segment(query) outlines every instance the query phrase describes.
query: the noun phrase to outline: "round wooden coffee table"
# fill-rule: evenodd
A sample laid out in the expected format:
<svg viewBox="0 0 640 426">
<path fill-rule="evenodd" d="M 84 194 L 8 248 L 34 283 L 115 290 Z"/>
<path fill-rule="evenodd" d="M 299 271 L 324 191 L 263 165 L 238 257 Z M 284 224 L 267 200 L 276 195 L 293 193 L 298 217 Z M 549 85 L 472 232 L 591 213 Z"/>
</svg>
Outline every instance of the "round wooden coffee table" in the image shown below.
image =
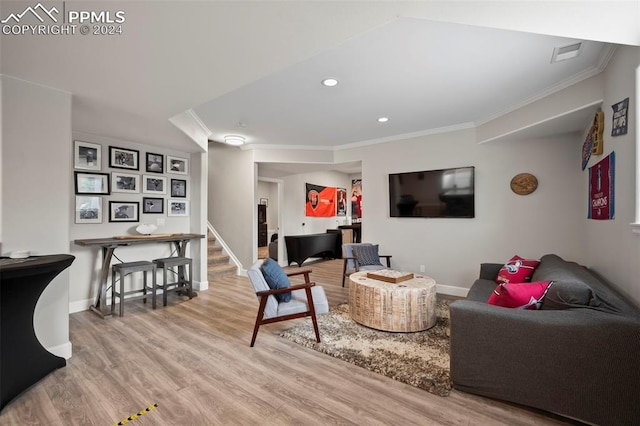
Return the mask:
<svg viewBox="0 0 640 426">
<path fill-rule="evenodd" d="M 435 280 L 427 276 L 419 274 L 413 274 L 415 278 L 395 284 L 366 277 L 368 272 L 363 271 L 350 274 L 350 299 L 349 303 L 351 319 L 361 324 L 376 329 L 395 332 L 412 332 L 425 330 L 435 325 L 436 319 L 436 285 Z"/>
</svg>

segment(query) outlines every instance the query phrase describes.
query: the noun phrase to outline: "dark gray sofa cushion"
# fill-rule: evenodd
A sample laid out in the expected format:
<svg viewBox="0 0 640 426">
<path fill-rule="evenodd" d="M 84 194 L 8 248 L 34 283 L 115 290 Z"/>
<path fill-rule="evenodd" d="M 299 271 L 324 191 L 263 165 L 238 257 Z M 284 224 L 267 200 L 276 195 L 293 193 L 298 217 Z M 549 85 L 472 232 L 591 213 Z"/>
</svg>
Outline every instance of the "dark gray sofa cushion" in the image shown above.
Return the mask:
<svg viewBox="0 0 640 426">
<path fill-rule="evenodd" d="M 541 259 L 541 263 L 532 276 L 532 281 L 545 281 L 550 280 L 565 283 L 565 289 L 571 286 L 575 291 L 581 284 L 588 286 L 594 294 L 588 304 L 589 308 L 611 313 L 625 315 L 629 315 L 637 319 L 640 318 L 640 310 L 633 305 L 617 292 L 608 281 L 593 271 L 575 262 L 567 261 L 554 254 L 546 254 Z M 572 298 L 579 300 L 586 297 L 583 290 L 579 294 L 573 294 Z"/>
<path fill-rule="evenodd" d="M 548 290 L 542 302 L 541 309 L 565 309 L 592 306 L 597 304 L 594 293 L 590 287 L 577 281 L 554 281 L 552 286 Z"/>
<path fill-rule="evenodd" d="M 487 279 L 477 279 L 474 283 L 467 295 L 467 300 L 470 300 L 482 302 L 487 302 L 493 291 L 496 288 L 497 284 L 495 281 Z"/>
</svg>

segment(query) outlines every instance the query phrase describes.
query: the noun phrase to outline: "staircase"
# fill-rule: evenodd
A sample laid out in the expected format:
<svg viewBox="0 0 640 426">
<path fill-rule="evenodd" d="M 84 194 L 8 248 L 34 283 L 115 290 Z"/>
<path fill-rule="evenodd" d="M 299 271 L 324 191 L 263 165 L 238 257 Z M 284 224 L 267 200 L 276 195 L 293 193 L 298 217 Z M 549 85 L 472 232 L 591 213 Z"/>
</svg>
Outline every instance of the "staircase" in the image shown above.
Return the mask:
<svg viewBox="0 0 640 426">
<path fill-rule="evenodd" d="M 229 262 L 229 256 L 224 254 L 221 246 L 217 244 L 215 236 L 209 231 L 208 234 L 208 248 L 207 252 L 208 264 L 208 279 L 210 282 L 222 278 L 236 275 L 237 269 L 235 265 Z"/>
</svg>

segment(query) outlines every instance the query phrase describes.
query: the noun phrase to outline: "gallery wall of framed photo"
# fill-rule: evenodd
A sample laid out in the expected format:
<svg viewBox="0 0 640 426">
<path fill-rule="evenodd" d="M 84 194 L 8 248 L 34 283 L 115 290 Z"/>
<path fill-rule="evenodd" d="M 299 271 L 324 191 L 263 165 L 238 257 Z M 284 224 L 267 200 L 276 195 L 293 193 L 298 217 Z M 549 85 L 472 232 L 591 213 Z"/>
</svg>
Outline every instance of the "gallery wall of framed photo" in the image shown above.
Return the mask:
<svg viewBox="0 0 640 426">
<path fill-rule="evenodd" d="M 144 151 L 132 147 L 100 144 L 76 139 L 73 143 L 73 173 L 75 197 L 75 224 L 91 224 L 127 222 L 156 222 L 156 218 L 169 217 L 189 217 L 189 195 L 190 191 L 189 170 L 189 156 L 164 154 L 155 149 Z"/>
</svg>

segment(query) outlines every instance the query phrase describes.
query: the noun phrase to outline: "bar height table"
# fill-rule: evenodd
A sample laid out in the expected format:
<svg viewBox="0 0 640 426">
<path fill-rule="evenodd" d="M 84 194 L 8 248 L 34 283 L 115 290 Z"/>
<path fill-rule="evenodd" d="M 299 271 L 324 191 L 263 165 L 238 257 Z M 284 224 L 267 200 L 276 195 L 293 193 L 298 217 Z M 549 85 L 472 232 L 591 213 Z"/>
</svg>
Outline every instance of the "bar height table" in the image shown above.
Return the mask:
<svg viewBox="0 0 640 426">
<path fill-rule="evenodd" d="M 154 243 L 169 243 L 175 246 L 177 253 L 176 255 L 184 257 L 186 253 L 186 248 L 189 241 L 195 239 L 202 239 L 206 235 L 187 233 L 176 233 L 174 234 L 128 235 L 104 238 L 86 239 L 75 240 L 74 243 L 81 246 L 98 246 L 102 248 L 102 265 L 99 280 L 99 290 L 96 296 L 95 304 L 90 307 L 92 311 L 104 318 L 111 315 L 111 311 L 107 309 L 106 301 L 107 299 L 108 279 L 113 253 L 117 247 Z M 184 268 L 179 268 L 179 277 L 184 278 L 185 273 Z M 192 292 L 192 297 L 198 295 Z"/>
<path fill-rule="evenodd" d="M 53 371 L 66 365 L 66 360 L 51 353 L 42 346 L 35 333 L 34 326 L 34 310 L 43 291 L 58 274 L 70 266 L 76 257 L 70 255 L 60 254 L 58 255 L 36 256 L 20 259 L 0 258 L 0 410 L 18 395 Z"/>
</svg>

